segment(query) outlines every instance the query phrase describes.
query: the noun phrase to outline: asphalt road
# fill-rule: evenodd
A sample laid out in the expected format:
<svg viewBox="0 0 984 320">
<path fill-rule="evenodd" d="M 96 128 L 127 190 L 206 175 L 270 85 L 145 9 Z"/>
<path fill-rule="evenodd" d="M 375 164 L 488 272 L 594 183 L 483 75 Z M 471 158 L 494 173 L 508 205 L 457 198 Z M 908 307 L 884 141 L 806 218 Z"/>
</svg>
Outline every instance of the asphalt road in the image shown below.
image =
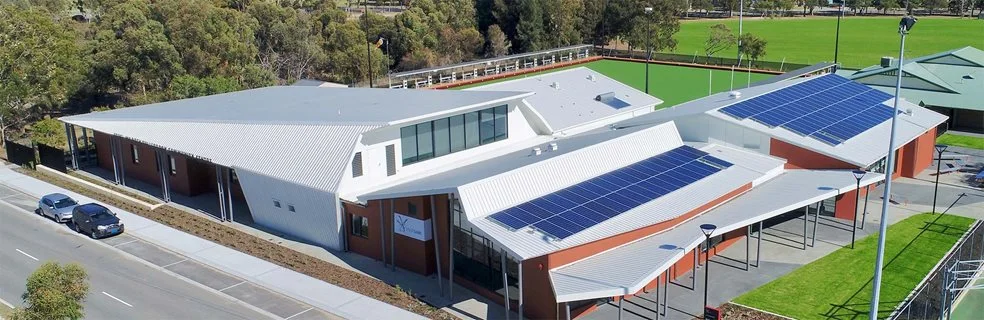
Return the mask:
<svg viewBox="0 0 984 320">
<path fill-rule="evenodd" d="M 90 289 L 85 305 L 86 319 L 269 319 L 269 315 L 255 311 L 227 296 L 218 294 L 182 280 L 145 264 L 126 254 L 103 245 L 73 232 L 64 225 L 0 204 L 0 298 L 19 306 L 28 275 L 45 261 L 70 262 L 80 263 L 89 273 Z"/>
</svg>

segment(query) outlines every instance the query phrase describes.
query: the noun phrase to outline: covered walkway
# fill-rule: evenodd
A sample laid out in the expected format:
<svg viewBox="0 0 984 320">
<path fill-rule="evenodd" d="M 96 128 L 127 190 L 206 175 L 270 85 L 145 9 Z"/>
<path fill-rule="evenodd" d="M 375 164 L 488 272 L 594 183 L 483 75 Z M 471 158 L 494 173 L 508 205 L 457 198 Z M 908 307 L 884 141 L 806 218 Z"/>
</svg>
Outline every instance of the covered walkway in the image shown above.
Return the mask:
<svg viewBox="0 0 984 320">
<path fill-rule="evenodd" d="M 706 223 L 716 224 L 718 228 L 714 235 L 725 234 L 731 231 L 758 230 L 758 226 L 768 226 L 762 222 L 789 213 L 788 221 L 766 229 L 761 241 L 735 245 L 722 256 L 712 260 L 713 264 L 728 263 L 746 273 L 746 257 L 751 257 L 750 270 L 754 269 L 756 258 L 770 259 L 756 254 L 759 246 L 770 243 L 805 252 L 807 246 L 813 246 L 829 233 L 836 233 L 837 238 L 847 237 L 850 244 L 852 226 L 850 222 L 821 216 L 817 221 L 816 206 L 822 201 L 854 190 L 856 181 L 849 170 L 791 170 L 757 187 L 745 194 L 672 229 L 550 271 L 551 279 L 558 301 L 563 309 L 567 302 L 608 298 L 639 293 L 659 277 L 658 283 L 665 282 L 667 270 L 698 247 L 704 237 L 697 226 Z M 687 305 L 676 306 L 687 313 L 699 314 L 700 300 L 692 297 Z M 623 303 L 623 307 L 634 303 L 654 309 L 655 299 L 646 304 L 637 301 L 646 301 L 644 295 Z M 862 179 L 861 185 L 865 186 L 883 180 L 883 175 L 869 174 Z M 687 288 L 700 287 L 703 281 L 692 281 L 685 277 L 676 278 Z M 661 285 L 657 292 L 663 291 L 662 296 L 680 296 L 676 293 L 667 295 L 666 289 L 692 290 L 673 285 Z M 804 208 L 813 205 L 805 221 L 802 214 Z M 621 270 L 617 273 L 605 272 L 613 269 Z"/>
</svg>

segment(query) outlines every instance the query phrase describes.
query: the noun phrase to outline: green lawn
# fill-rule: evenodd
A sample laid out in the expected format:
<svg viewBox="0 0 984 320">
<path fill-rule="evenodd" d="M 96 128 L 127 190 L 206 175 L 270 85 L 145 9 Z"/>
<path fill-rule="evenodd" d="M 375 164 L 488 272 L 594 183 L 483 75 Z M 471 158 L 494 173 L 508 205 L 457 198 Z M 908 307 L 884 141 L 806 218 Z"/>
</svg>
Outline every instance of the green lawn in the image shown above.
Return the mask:
<svg viewBox="0 0 984 320">
<path fill-rule="evenodd" d="M 665 101 L 658 108 L 668 107 L 708 95 L 709 73 L 712 73 L 711 78 L 713 92 L 719 92 L 731 90 L 731 72 L 726 70 L 713 70 L 698 68 L 651 64 L 649 68 L 650 80 L 650 94 Z M 645 87 L 645 64 L 641 63 L 611 60 L 600 60 L 585 64 L 575 65 L 567 68 L 584 66 L 640 90 Z M 754 82 L 772 77 L 771 75 L 734 72 L 734 87 L 744 87 L 748 81 Z M 503 79 L 455 88 L 462 89 L 523 77 L 528 77 L 549 72 L 554 72 L 562 69 L 556 69 L 510 78 Z"/>
<path fill-rule="evenodd" d="M 751 19 L 743 21 L 743 32 L 755 34 L 767 40 L 766 55 L 762 60 L 779 62 L 785 58 L 787 62 L 807 64 L 833 60 L 835 39 L 836 18 L 818 17 L 814 18 Z M 846 16 L 841 22 L 839 62 L 849 68 L 862 68 L 879 63 L 879 58 L 883 56 L 898 56 L 899 38 L 897 33 L 898 17 L 858 17 Z M 984 50 L 984 20 L 935 17 L 921 17 L 906 40 L 906 57 L 916 57 L 966 46 L 974 46 Z M 692 55 L 696 52 L 700 55 L 704 55 L 704 44 L 708 37 L 710 26 L 722 22 L 737 33 L 739 21 L 735 18 L 727 20 L 698 20 L 681 22 L 681 29 L 674 37 L 679 41 L 675 53 Z M 738 49 L 732 48 L 716 55 L 725 57 L 735 57 Z"/>
<path fill-rule="evenodd" d="M 984 150 L 984 138 L 966 136 L 949 134 L 943 134 L 937 139 L 937 143 L 942 144 Z"/>
<path fill-rule="evenodd" d="M 843 248 L 762 286 L 735 299 L 738 303 L 799 319 L 844 319 L 867 318 L 871 294 L 877 241 L 877 235 L 873 235 L 856 242 L 856 249 Z M 950 215 L 933 215 L 924 213 L 912 216 L 889 227 L 886 240 L 885 265 L 882 281 L 879 312 L 881 317 L 887 317 L 895 306 L 907 296 L 959 239 L 972 223 L 972 219 Z"/>
</svg>

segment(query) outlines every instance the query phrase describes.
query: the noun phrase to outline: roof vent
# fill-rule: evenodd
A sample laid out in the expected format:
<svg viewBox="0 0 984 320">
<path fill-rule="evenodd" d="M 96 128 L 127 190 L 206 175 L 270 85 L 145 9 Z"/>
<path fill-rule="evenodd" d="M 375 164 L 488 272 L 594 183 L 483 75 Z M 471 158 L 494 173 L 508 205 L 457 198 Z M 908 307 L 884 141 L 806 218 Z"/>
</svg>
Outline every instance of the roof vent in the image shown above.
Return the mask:
<svg viewBox="0 0 984 320">
<path fill-rule="evenodd" d="M 910 108 L 908 108 L 905 110 L 905 114 L 909 116 L 912 116 L 913 112 L 914 111 Z"/>
<path fill-rule="evenodd" d="M 548 146 L 548 150 L 553 151 L 557 151 L 558 149 L 558 144 L 555 142 L 550 142 Z"/>
<path fill-rule="evenodd" d="M 882 57 L 880 61 L 880 66 L 883 67 L 890 67 L 894 65 L 894 60 L 896 60 L 892 57 Z"/>
<path fill-rule="evenodd" d="M 593 74 L 589 74 L 586 78 L 588 80 L 593 82 L 594 80 L 595 82 L 595 78 Z"/>
<path fill-rule="evenodd" d="M 532 149 L 531 155 L 534 156 L 538 156 L 542 154 L 542 152 L 541 148 L 537 147 L 536 147 Z"/>
<path fill-rule="evenodd" d="M 962 76 L 963 79 L 971 80 L 976 78 L 973 75 L 969 74 Z"/>
<path fill-rule="evenodd" d="M 559 90 L 560 88 L 560 83 L 555 81 L 556 82 L 553 82 L 550 86 L 555 89 Z"/>
<path fill-rule="evenodd" d="M 613 92 L 606 92 L 608 93 L 603 93 L 596 96 L 595 99 L 596 101 L 600 101 L 609 100 L 615 97 L 615 93 Z"/>
<path fill-rule="evenodd" d="M 729 97 L 733 99 L 740 99 L 741 97 L 741 92 L 739 91 L 730 91 L 729 93 Z"/>
</svg>

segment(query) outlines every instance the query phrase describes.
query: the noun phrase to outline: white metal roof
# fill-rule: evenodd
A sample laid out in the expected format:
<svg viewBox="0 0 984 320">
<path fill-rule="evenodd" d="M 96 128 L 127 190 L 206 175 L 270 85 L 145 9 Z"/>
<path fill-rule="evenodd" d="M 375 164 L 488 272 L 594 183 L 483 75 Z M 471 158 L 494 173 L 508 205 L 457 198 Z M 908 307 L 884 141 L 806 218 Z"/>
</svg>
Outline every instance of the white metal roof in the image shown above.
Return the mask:
<svg viewBox="0 0 984 320">
<path fill-rule="evenodd" d="M 886 121 L 836 146 L 830 145 L 810 137 L 804 136 L 781 127 L 771 127 L 750 119 L 740 120 L 717 111 L 721 108 L 802 82 L 811 80 L 817 77 L 809 77 L 737 90 L 741 93 L 741 99 L 734 99 L 726 92 L 716 94 L 621 122 L 615 126 L 633 126 L 657 123 L 681 117 L 692 116 L 709 116 L 755 130 L 791 144 L 829 156 L 862 167 L 866 167 L 878 161 L 887 155 L 891 121 Z M 900 147 L 945 121 L 947 117 L 902 99 L 898 110 L 905 112 L 911 109 L 911 114 L 899 114 L 895 143 Z M 891 108 L 894 100 L 890 99 L 883 103 Z"/>
<path fill-rule="evenodd" d="M 536 113 L 543 118 L 552 132 L 558 132 L 623 114 L 630 114 L 640 110 L 651 111 L 655 105 L 663 104 L 663 101 L 627 85 L 621 83 L 588 68 L 579 67 L 571 69 L 486 85 L 469 89 L 469 91 L 535 91 L 535 95 L 525 98 Z M 614 92 L 613 96 L 629 104 L 629 106 L 617 109 L 596 100 L 597 95 Z"/>
<path fill-rule="evenodd" d="M 632 294 L 640 290 L 704 240 L 704 236 L 699 230 L 699 224 L 710 223 L 717 225 L 716 234 L 722 234 L 846 192 L 854 190 L 857 182 L 849 170 L 789 170 L 784 173 L 728 202 L 671 229 L 563 266 L 550 270 L 550 278 L 558 302 L 574 301 Z M 875 183 L 884 179 L 884 174 L 869 174 L 862 179 L 862 186 Z"/>
<path fill-rule="evenodd" d="M 140 106 L 66 117 L 60 119 L 67 122 L 86 120 L 139 121 L 158 122 L 169 121 L 219 123 L 264 123 L 281 125 L 300 124 L 368 125 L 390 125 L 414 121 L 436 114 L 449 113 L 525 97 L 533 94 L 529 92 L 431 90 L 402 90 L 359 88 L 331 88 L 304 86 L 274 86 L 208 96 L 164 102 Z"/>
</svg>

